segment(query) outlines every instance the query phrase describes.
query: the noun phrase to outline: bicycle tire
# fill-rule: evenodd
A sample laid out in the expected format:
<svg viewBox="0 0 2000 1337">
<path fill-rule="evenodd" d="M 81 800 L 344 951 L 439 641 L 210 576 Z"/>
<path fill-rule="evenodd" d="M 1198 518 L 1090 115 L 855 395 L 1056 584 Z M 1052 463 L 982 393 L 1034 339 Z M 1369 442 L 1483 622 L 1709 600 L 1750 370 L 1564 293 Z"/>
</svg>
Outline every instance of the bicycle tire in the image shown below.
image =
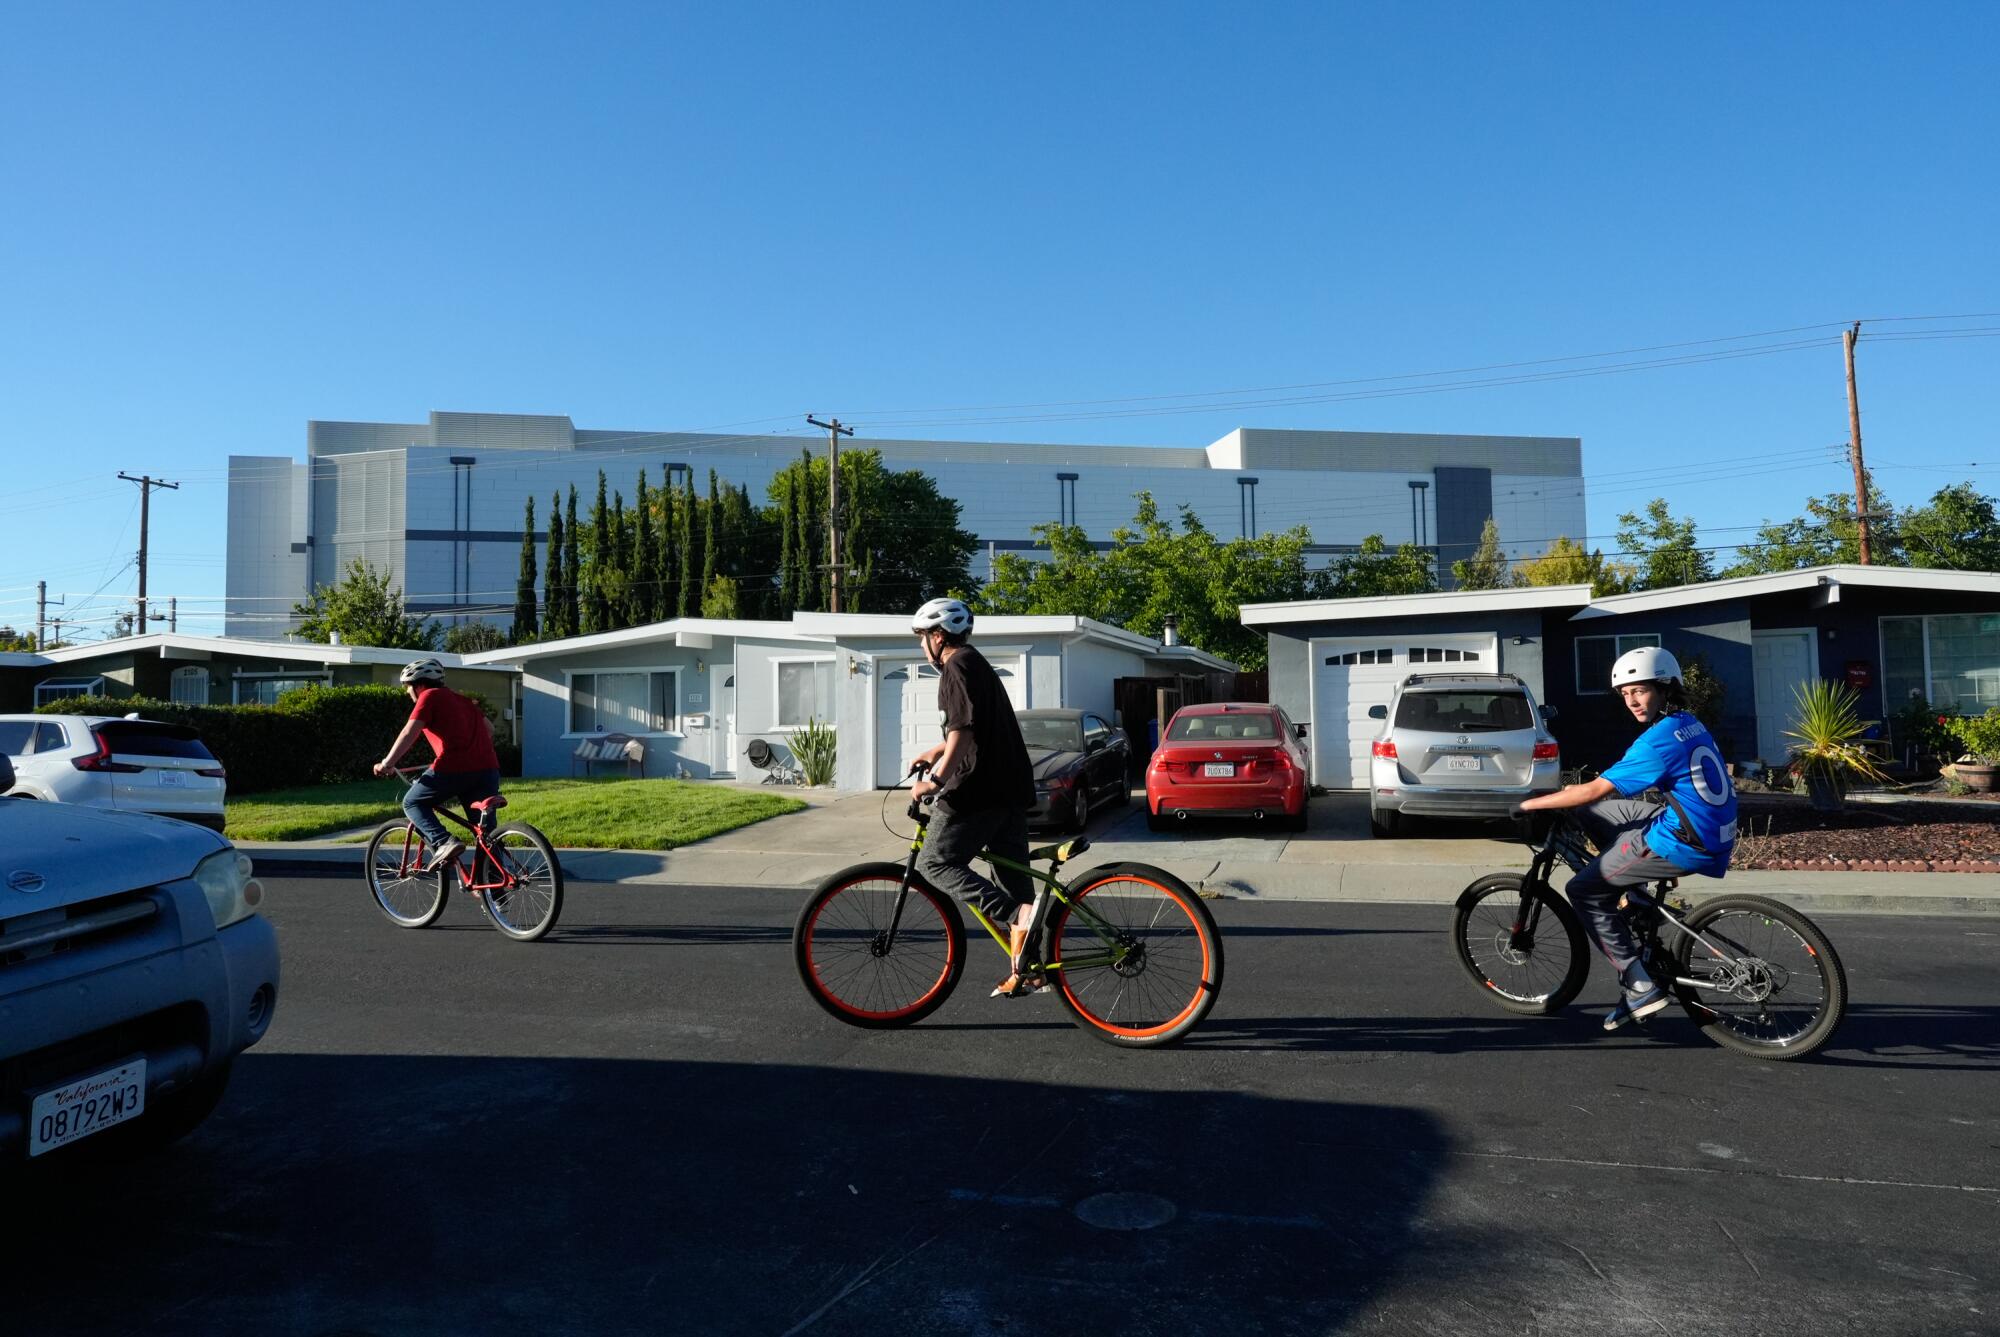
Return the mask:
<svg viewBox="0 0 2000 1337">
<path fill-rule="evenodd" d="M 515 941 L 532 942 L 540 939 L 554 927 L 560 916 L 565 885 L 557 853 L 544 835 L 531 825 L 519 823 L 499 827 L 486 840 L 504 871 L 517 885 L 490 889 L 479 893 L 488 918 L 497 930 Z M 487 863 L 475 855 L 475 865 Z"/>
<path fill-rule="evenodd" d="M 1045 932 L 1052 984 L 1077 1025 L 1095 1038 L 1121 1048 L 1159 1047 L 1176 1042 L 1204 1020 L 1219 996 L 1225 964 L 1221 936 L 1208 907 L 1194 890 L 1165 870 L 1137 863 L 1116 863 L 1090 869 L 1063 888 L 1067 903 L 1058 903 Z M 1076 908 L 1087 906 L 1116 933 L 1127 954 L 1116 964 L 1066 969 L 1062 962 L 1104 950 L 1099 928 Z"/>
<path fill-rule="evenodd" d="M 952 995 L 962 972 L 967 951 L 963 918 L 955 902 L 912 873 L 894 945 L 884 954 L 888 923 L 904 873 L 903 865 L 884 862 L 856 865 L 824 879 L 800 910 L 793 932 L 795 966 L 807 992 L 821 1008 L 843 1023 L 872 1030 L 910 1026 L 934 1013 Z"/>
<path fill-rule="evenodd" d="M 429 873 L 420 872 L 426 853 L 423 837 L 407 820 L 393 820 L 383 824 L 370 836 L 364 860 L 364 876 L 378 909 L 397 927 L 416 929 L 430 926 L 441 917 L 447 905 L 446 882 L 450 869 L 442 869 Z"/>
<path fill-rule="evenodd" d="M 1804 914 L 1770 897 L 1734 893 L 1704 900 L 1685 918 L 1688 927 L 1762 962 L 1773 974 L 1758 973 L 1743 989 L 1729 995 L 1675 983 L 1676 999 L 1707 1038 L 1730 1051 L 1766 1060 L 1791 1060 L 1809 1055 L 1825 1045 L 1844 1018 L 1847 990 L 1843 964 L 1822 930 Z M 1698 942 L 1677 934 L 1672 950 L 1677 976 L 1697 974 L 1707 954 Z M 1804 1016 L 1796 1023 L 1758 1020 L 1799 1013 L 1800 1003 L 1792 1003 L 1774 1012 L 1767 1003 L 1801 984 L 1808 973 L 1820 982 L 1816 1000 L 1809 990 L 1793 997 L 1803 1001 Z M 1788 944 L 1778 930 L 1793 939 Z"/>
<path fill-rule="evenodd" d="M 1546 888 L 1536 887 L 1526 893 L 1541 906 L 1535 933 L 1524 943 L 1514 937 L 1526 881 L 1521 874 L 1503 873 L 1478 878 L 1461 893 L 1455 905 L 1449 947 L 1452 957 L 1497 1006 L 1520 1015 L 1551 1015 L 1572 1002 L 1588 978 L 1591 956 L 1585 929 L 1566 900 Z M 1551 936 L 1540 926 L 1540 916 L 1553 915 L 1563 930 L 1555 939 L 1567 953 L 1567 960 L 1550 957 L 1543 949 Z"/>
</svg>

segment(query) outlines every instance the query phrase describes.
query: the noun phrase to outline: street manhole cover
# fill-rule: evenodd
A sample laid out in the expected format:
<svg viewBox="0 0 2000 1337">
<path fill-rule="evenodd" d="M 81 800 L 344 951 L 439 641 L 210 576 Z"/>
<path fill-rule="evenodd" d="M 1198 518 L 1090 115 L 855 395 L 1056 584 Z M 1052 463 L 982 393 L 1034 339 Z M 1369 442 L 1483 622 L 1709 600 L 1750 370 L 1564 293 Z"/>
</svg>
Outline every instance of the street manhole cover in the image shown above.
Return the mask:
<svg viewBox="0 0 2000 1337">
<path fill-rule="evenodd" d="M 1178 1209 L 1169 1201 L 1153 1194 L 1126 1192 L 1115 1192 L 1095 1195 L 1078 1203 L 1073 1210 L 1075 1215 L 1086 1224 L 1100 1229 L 1124 1231 L 1148 1230 L 1167 1224 L 1175 1218 Z"/>
</svg>

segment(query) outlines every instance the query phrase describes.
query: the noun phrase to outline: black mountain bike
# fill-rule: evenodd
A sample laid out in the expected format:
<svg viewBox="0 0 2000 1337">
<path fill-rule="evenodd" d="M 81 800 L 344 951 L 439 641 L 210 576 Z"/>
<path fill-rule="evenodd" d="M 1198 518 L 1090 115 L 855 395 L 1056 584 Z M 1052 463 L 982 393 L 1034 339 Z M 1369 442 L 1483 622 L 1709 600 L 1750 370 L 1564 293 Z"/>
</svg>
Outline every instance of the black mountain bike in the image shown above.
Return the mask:
<svg viewBox="0 0 2000 1337">
<path fill-rule="evenodd" d="M 1750 894 L 1715 895 L 1692 907 L 1674 895 L 1675 882 L 1629 891 L 1619 904 L 1635 931 L 1648 973 L 1667 987 L 1705 1036 L 1727 1049 L 1761 1059 L 1786 1060 L 1812 1053 L 1828 1042 L 1844 1015 L 1848 990 L 1841 962 L 1826 935 L 1806 916 L 1774 899 Z M 1576 912 L 1548 880 L 1558 861 L 1577 871 L 1592 858 L 1585 834 L 1566 812 L 1550 825 L 1543 839 L 1528 841 L 1536 856 L 1526 874 L 1492 874 L 1471 883 L 1457 899 L 1449 943 L 1453 958 L 1500 1008 L 1524 1015 L 1554 1014 L 1573 1000 L 1587 979 L 1594 949 Z"/>
</svg>

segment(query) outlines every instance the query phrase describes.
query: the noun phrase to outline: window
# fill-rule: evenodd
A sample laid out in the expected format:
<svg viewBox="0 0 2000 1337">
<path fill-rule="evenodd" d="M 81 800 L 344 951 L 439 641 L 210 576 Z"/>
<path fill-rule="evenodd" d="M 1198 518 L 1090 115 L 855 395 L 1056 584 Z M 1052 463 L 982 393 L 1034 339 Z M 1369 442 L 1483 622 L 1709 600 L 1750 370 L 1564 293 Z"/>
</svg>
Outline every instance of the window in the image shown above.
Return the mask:
<svg viewBox="0 0 2000 1337">
<path fill-rule="evenodd" d="M 28 754 L 29 742 L 34 727 L 32 723 L 25 721 L 0 721 L 0 752 L 10 756 L 22 756 Z"/>
<path fill-rule="evenodd" d="M 1930 705 L 1964 714 L 1979 714 L 2000 702 L 2000 616 L 1991 613 L 1916 617 L 1882 617 L 1881 622 L 1884 710 L 1893 711 L 1908 703 L 1913 694 L 1921 694 Z"/>
<path fill-rule="evenodd" d="M 1329 666 L 1344 666 L 1386 664 L 1394 663 L 1393 648 L 1385 648 L 1354 651 L 1327 657 L 1324 663 Z"/>
<path fill-rule="evenodd" d="M 1406 692 L 1398 705 L 1394 727 L 1421 732 L 1491 733 L 1530 730 L 1535 725 L 1526 696 L 1520 692 L 1461 690 Z"/>
<path fill-rule="evenodd" d="M 186 666 L 173 670 L 170 682 L 170 698 L 174 703 L 204 705 L 209 703 L 210 682 L 207 669 L 199 666 Z"/>
<path fill-rule="evenodd" d="M 1108 742 L 1110 727 L 1100 718 L 1094 715 L 1086 714 L 1083 719 L 1084 734 L 1086 745 Z"/>
<path fill-rule="evenodd" d="M 293 674 L 237 674 L 234 683 L 235 704 L 248 704 L 275 705 L 280 697 L 292 691 L 311 686 L 331 686 L 331 674 L 305 675 Z"/>
<path fill-rule="evenodd" d="M 776 728 L 798 728 L 815 719 L 830 724 L 833 716 L 834 675 L 832 661 L 777 661 L 774 665 L 776 676 Z"/>
<path fill-rule="evenodd" d="M 1577 695 L 1609 694 L 1612 667 L 1618 657 L 1635 648 L 1647 646 L 1659 647 L 1661 643 L 1659 635 L 1649 633 L 1578 637 L 1574 643 Z"/>
<path fill-rule="evenodd" d="M 573 734 L 599 733 L 654 734 L 678 730 L 677 670 L 624 670 L 615 672 L 579 673 L 570 674 L 569 732 Z"/>
<path fill-rule="evenodd" d="M 1450 648 L 1412 646 L 1408 651 L 1410 663 L 1444 663 L 1477 662 L 1481 656 L 1476 652 Z"/>
<path fill-rule="evenodd" d="M 1038 715 L 1018 719 L 1025 747 L 1033 749 L 1043 749 L 1060 752 L 1081 750 L 1086 732 L 1068 717 Z"/>
<path fill-rule="evenodd" d="M 40 755 L 46 755 L 61 751 L 69 746 L 65 730 L 60 724 L 52 722 L 41 722 L 35 728 L 35 752 Z"/>
<path fill-rule="evenodd" d="M 87 678 L 57 678 L 45 680 L 34 687 L 34 706 L 39 708 L 52 702 L 74 697 L 102 697 L 105 693 L 105 680 L 101 677 Z"/>
</svg>

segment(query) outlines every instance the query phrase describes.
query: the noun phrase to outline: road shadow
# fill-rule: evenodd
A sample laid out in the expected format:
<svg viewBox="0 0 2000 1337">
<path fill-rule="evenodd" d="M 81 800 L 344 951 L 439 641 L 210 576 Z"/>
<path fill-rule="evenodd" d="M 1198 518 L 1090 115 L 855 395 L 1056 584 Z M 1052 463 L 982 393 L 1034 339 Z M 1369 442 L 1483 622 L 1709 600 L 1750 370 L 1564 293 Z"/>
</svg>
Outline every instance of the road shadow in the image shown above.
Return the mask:
<svg viewBox="0 0 2000 1337">
<path fill-rule="evenodd" d="M 1814 1059 L 1834 1066 L 1906 1069 L 1990 1070 L 2000 1068 L 2000 1006 L 1939 1006 L 1852 1003 L 1828 1047 Z"/>
<path fill-rule="evenodd" d="M 1396 1107 L 741 1063 L 248 1053 L 222 1108 L 188 1143 L 133 1166 L 40 1163 L 0 1221 L 0 1265 L 11 1331 L 308 1334 L 584 1333 L 1041 1334 L 1049 1331 L 1321 1334 L 1345 1330 L 1414 1258 L 1417 1218 L 1451 1150 L 1430 1114 Z"/>
</svg>

